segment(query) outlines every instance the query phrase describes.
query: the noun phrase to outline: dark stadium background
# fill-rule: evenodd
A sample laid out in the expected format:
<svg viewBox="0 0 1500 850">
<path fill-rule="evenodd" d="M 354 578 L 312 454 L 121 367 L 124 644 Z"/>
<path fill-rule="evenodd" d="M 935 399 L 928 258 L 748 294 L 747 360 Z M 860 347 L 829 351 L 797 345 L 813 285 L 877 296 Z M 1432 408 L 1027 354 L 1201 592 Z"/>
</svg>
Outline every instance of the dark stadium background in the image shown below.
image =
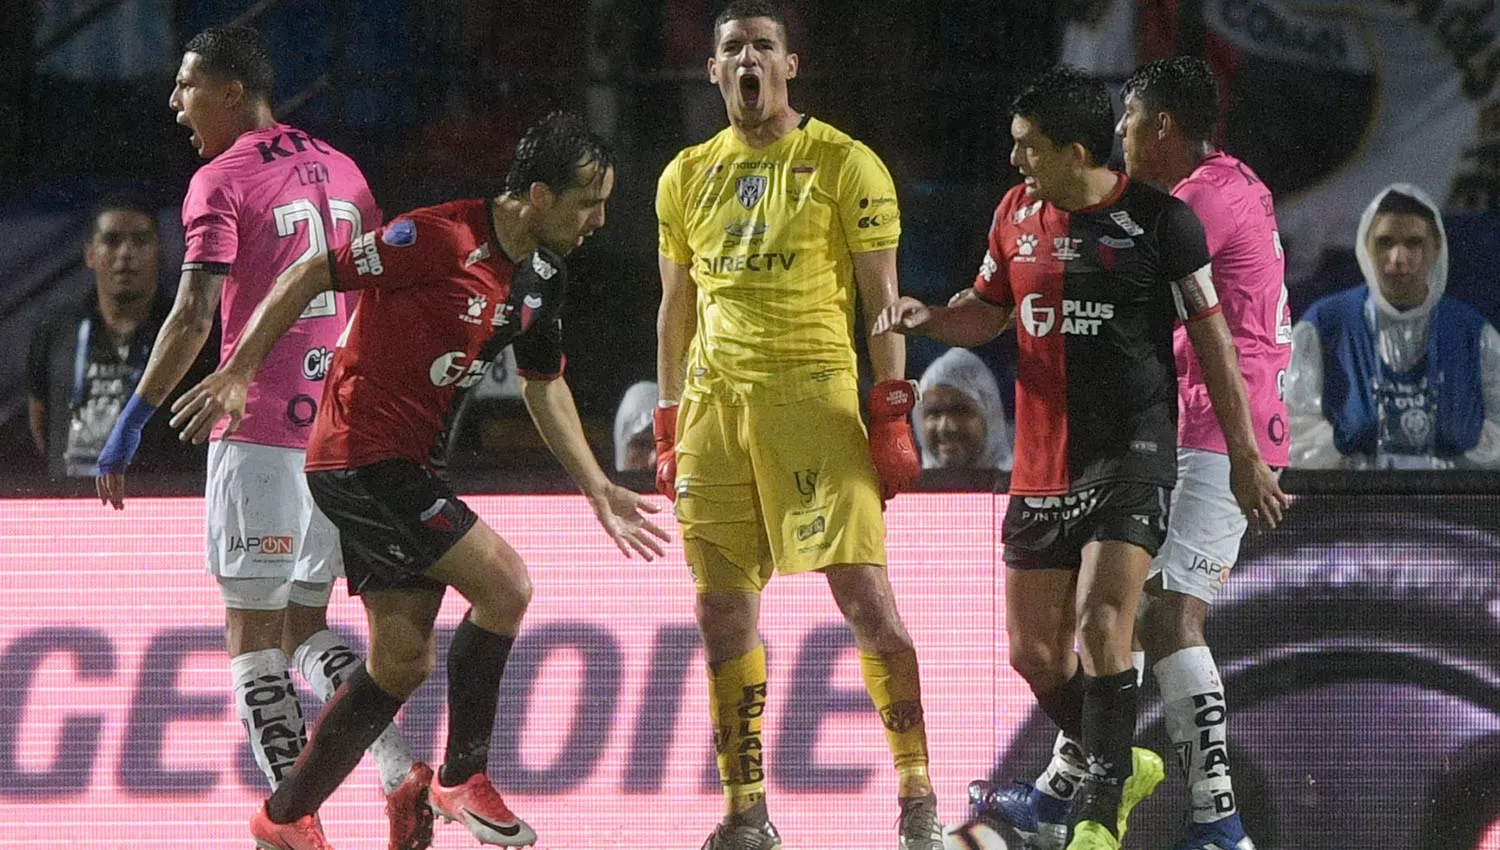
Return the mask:
<svg viewBox="0 0 1500 850">
<path fill-rule="evenodd" d="M 26 436 L 23 369 L 29 332 L 53 301 L 90 285 L 79 252 L 91 203 L 116 188 L 142 189 L 161 207 L 164 284 L 176 284 L 176 207 L 198 161 L 166 104 L 183 42 L 202 27 L 241 19 L 264 29 L 274 47 L 282 118 L 333 142 L 361 163 L 387 216 L 418 205 L 497 191 L 515 141 L 529 123 L 557 106 L 579 110 L 618 147 L 621 167 L 607 227 L 572 259 L 577 281 L 568 312 L 569 378 L 601 458 L 608 459 L 610 418 L 625 387 L 654 375 L 655 229 L 652 200 L 657 172 L 677 150 L 722 128 L 723 110 L 703 71 L 717 2 L 709 0 L 429 0 L 202 0 L 4 0 L 0 9 L 0 497 L 20 517 L 34 496 L 91 494 L 92 482 L 47 481 Z M 1245 818 L 1261 848 L 1477 847 L 1500 815 L 1500 673 L 1497 574 L 1500 477 L 1482 474 L 1287 474 L 1285 486 L 1300 497 L 1285 528 L 1250 541 L 1241 575 L 1210 622 L 1239 714 L 1231 733 Z M 1098 17 L 1110 0 L 826 0 L 792 4 L 791 43 L 804 62 L 792 103 L 871 144 L 894 173 L 903 206 L 902 290 L 941 301 L 973 279 L 993 205 L 1013 179 L 1003 106 L 1025 77 L 1058 59 L 1066 26 Z M 1226 105 L 1227 142 L 1284 198 L 1305 197 L 1332 176 L 1360 166 L 1376 110 L 1422 110 L 1432 103 L 1394 103 L 1358 73 L 1246 62 Z M 1500 228 L 1495 211 L 1500 106 L 1487 99 L 1496 81 L 1466 71 L 1452 95 L 1485 104 L 1462 171 L 1427 189 L 1445 197 L 1454 268 L 1449 290 L 1500 321 Z M 499 404 L 473 418 L 456 446 L 455 477 L 466 492 L 568 491 L 517 404 Z M 1411 39 L 1466 70 L 1500 54 L 1493 4 L 1365 0 L 1346 5 L 1382 19 L 1408 14 Z M 1279 0 L 1141 0 L 1141 13 L 1186 52 L 1213 52 L 1202 10 L 1285 8 Z M 1359 281 L 1347 246 L 1304 247 L 1287 233 L 1294 315 L 1319 295 Z M 1036 714 L 1008 750 L 994 754 L 997 776 L 1028 775 L 1052 737 Z M 1176 785 L 1148 804 L 1130 846 L 1165 845 L 1176 832 Z M 991 490 L 1005 484 L 985 474 L 925 475 L 924 489 Z M 133 492 L 191 496 L 201 492 L 201 476 L 132 481 Z M 982 352 L 1006 385 L 1010 354 L 1003 340 Z M 0 679 L 0 709 L 14 709 L 27 684 Z M 1264 29 L 1279 51 L 1299 47 L 1300 29 Z M 27 558 L 0 538 L 0 567 L 20 570 Z M 941 352 L 913 344 L 911 374 Z M 1152 743 L 1165 745 L 1147 704 L 1144 729 Z M 118 32 L 100 53 L 99 27 Z M 25 788 L 6 786 L 0 796 L 24 798 Z"/>
</svg>

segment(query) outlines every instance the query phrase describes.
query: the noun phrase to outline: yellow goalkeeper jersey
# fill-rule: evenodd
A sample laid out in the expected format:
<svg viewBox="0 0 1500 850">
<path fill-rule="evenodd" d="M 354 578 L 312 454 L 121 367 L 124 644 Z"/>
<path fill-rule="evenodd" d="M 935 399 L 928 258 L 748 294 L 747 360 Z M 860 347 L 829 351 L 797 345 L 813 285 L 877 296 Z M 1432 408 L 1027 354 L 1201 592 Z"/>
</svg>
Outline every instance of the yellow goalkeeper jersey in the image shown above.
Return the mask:
<svg viewBox="0 0 1500 850">
<path fill-rule="evenodd" d="M 697 290 L 697 329 L 687 358 L 684 396 L 731 404 L 782 404 L 858 385 L 852 336 L 857 300 L 851 254 L 895 248 L 900 238 L 899 209 L 892 179 L 881 160 L 866 146 L 817 119 L 804 118 L 798 128 L 762 149 L 746 146 L 729 127 L 704 143 L 683 150 L 666 167 L 659 180 L 656 200 L 660 255 L 689 268 Z"/>
</svg>

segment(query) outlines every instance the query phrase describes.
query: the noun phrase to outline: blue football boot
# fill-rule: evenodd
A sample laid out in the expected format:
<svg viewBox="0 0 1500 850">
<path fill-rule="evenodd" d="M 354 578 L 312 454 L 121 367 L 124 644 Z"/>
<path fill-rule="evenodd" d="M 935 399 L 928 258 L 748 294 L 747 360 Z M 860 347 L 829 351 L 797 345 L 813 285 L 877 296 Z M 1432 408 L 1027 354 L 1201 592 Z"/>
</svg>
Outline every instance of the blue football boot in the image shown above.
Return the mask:
<svg viewBox="0 0 1500 850">
<path fill-rule="evenodd" d="M 1187 839 L 1173 846 L 1172 850 L 1255 850 L 1255 846 L 1244 830 L 1238 812 L 1229 816 L 1210 823 L 1191 822 Z"/>
<path fill-rule="evenodd" d="M 968 789 L 971 809 L 974 816 L 992 819 L 1010 825 L 1030 850 L 1065 850 L 1068 836 L 1068 816 L 1071 803 L 1043 793 L 1030 782 L 1016 779 L 1010 787 L 1002 787 L 984 780 L 970 782 Z"/>
</svg>

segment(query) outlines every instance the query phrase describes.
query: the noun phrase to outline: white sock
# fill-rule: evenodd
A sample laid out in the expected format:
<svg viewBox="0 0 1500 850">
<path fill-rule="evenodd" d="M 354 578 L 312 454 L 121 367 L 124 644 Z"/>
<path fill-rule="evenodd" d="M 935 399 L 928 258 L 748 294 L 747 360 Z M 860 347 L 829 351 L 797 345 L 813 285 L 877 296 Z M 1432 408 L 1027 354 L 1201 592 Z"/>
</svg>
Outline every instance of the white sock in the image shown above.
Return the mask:
<svg viewBox="0 0 1500 850">
<path fill-rule="evenodd" d="M 295 651 L 294 659 L 296 667 L 318 696 L 326 702 L 348 676 L 362 661 L 361 657 L 334 633 L 326 629 L 313 634 Z M 413 764 L 409 749 L 394 723 L 387 727 L 369 748 L 369 752 L 376 762 L 385 794 L 390 795 L 406 777 Z"/>
<path fill-rule="evenodd" d="M 1060 731 L 1055 740 L 1052 757 L 1047 767 L 1035 782 L 1036 787 L 1043 793 L 1061 800 L 1071 800 L 1076 794 L 1079 786 L 1087 774 L 1086 760 L 1079 744 Z"/>
<path fill-rule="evenodd" d="M 1195 823 L 1211 823 L 1237 812 L 1230 774 L 1230 765 L 1226 737 L 1227 706 L 1219 673 L 1208 646 L 1196 646 L 1181 650 L 1156 663 L 1152 669 L 1159 686 L 1168 734 L 1176 746 L 1192 799 L 1192 816 Z"/>
<path fill-rule="evenodd" d="M 230 660 L 235 709 L 246 730 L 254 757 L 273 790 L 288 773 L 307 743 L 307 734 L 301 709 L 287 666 L 286 655 L 279 649 L 266 649 L 238 655 Z"/>
<path fill-rule="evenodd" d="M 1146 654 L 1144 650 L 1133 650 L 1131 654 L 1132 664 L 1137 673 L 1137 684 L 1138 688 L 1143 687 L 1146 667 Z"/>
</svg>

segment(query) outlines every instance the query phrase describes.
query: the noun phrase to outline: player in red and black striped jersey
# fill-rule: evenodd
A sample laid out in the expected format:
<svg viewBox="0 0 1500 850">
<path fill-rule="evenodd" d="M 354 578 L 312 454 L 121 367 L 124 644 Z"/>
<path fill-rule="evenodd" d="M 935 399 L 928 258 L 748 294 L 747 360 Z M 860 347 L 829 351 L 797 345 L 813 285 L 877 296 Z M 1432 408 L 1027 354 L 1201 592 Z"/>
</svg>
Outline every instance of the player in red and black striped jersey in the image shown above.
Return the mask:
<svg viewBox="0 0 1500 850">
<path fill-rule="evenodd" d="M 1176 377 L 1171 340 L 1176 317 L 1186 322 L 1230 448 L 1235 496 L 1243 510 L 1275 524 L 1285 499 L 1259 453 L 1229 331 L 1219 313 L 1202 227 L 1186 204 L 1106 167 L 1115 121 L 1104 86 L 1066 68 L 1044 74 L 1012 104 L 1012 162 L 1025 178 L 998 206 L 973 297 L 935 308 L 906 297 L 886 310 L 874 331 L 922 334 L 953 345 L 983 345 L 1015 318 L 1018 338 L 1015 466 L 1003 534 L 1012 665 L 1027 679 L 1047 715 L 1082 742 L 1089 775 L 1072 808 L 1072 849 L 1117 847 L 1128 812 L 1163 776 L 1159 756 L 1130 746 L 1135 726 L 1137 675 L 1130 656 L 1134 619 L 1146 572 L 1165 535 L 1169 493 L 1175 481 Z"/>
<path fill-rule="evenodd" d="M 473 606 L 456 631 L 448 655 L 448 736 L 444 763 L 427 788 L 433 812 L 462 823 L 482 842 L 512 847 L 535 843 L 535 833 L 511 812 L 485 775 L 502 671 L 531 594 L 525 565 L 513 549 L 474 514 L 438 475 L 446 422 L 461 391 L 483 378 L 503 346 L 514 342 L 525 402 L 549 447 L 578 484 L 622 553 L 659 556 L 665 533 L 641 513 L 657 509 L 609 481 L 593 457 L 563 374 L 559 312 L 566 275 L 562 258 L 604 223 L 604 207 L 614 185 L 613 156 L 574 116 L 555 112 L 522 137 L 502 196 L 417 210 L 356 238 L 321 262 L 307 262 L 284 276 L 257 309 L 229 360 L 174 407 L 187 436 L 205 435 L 224 414 L 237 424 L 249 381 L 277 338 L 318 294 L 333 289 L 362 291 L 354 316 L 329 372 L 308 451 L 308 485 L 317 504 L 339 529 L 349 587 L 365 604 L 371 629 L 369 662 L 348 678 L 323 711 L 309 746 L 251 825 L 260 846 L 327 850 L 315 812 L 358 762 L 360 754 L 430 672 L 434 621 L 447 586 L 455 587 Z"/>
</svg>

